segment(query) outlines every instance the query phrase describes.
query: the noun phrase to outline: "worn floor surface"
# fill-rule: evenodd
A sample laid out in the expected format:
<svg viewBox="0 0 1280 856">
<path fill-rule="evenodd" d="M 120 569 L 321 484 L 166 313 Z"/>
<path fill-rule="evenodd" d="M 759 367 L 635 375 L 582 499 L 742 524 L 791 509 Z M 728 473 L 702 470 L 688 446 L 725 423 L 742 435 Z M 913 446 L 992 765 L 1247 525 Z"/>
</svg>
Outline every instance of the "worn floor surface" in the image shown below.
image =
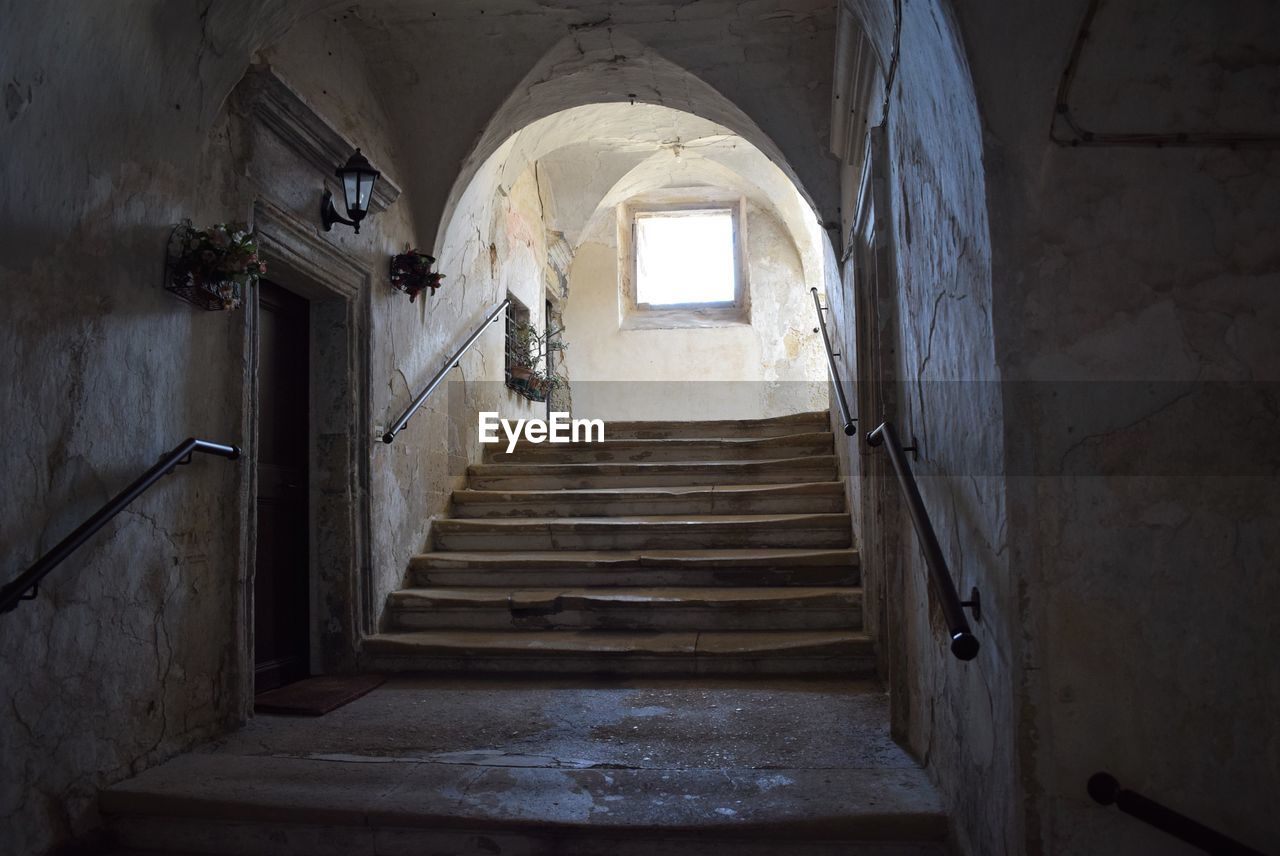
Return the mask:
<svg viewBox="0 0 1280 856">
<path fill-rule="evenodd" d="M 691 834 L 794 835 L 892 842 L 945 837 L 945 824 L 937 796 L 920 767 L 887 737 L 887 698 L 872 685 L 816 679 L 531 679 L 398 677 L 349 705 L 318 718 L 261 715 L 232 735 L 104 792 L 103 811 L 117 818 L 130 839 L 186 840 L 177 818 L 209 823 L 325 824 L 335 830 L 446 827 L 483 830 L 560 829 L 573 836 L 590 829 L 614 835 L 640 830 Z M 193 840 L 227 833 L 190 830 Z M 383 836 L 370 852 L 392 852 Z"/>
<path fill-rule="evenodd" d="M 539 680 L 534 681 L 398 678 L 352 703 L 315 720 L 260 714 L 245 728 L 203 750 L 223 754 L 488 765 L 592 768 L 764 770 L 917 767 L 914 761 L 888 737 L 887 697 L 865 684 L 819 680 L 734 681 L 729 679 L 667 680 Z"/>
</svg>

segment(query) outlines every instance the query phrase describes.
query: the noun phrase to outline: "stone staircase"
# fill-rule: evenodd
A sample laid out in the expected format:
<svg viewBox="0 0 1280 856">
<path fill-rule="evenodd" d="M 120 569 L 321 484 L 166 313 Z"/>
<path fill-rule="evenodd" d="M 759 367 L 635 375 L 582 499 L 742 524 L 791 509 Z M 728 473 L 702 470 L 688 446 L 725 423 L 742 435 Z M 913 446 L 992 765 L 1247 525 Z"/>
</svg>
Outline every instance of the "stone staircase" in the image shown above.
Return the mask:
<svg viewBox="0 0 1280 856">
<path fill-rule="evenodd" d="M 452 517 L 435 521 L 430 551 L 412 559 L 409 587 L 388 596 L 384 632 L 364 641 L 362 667 L 381 671 L 660 674 L 867 674 L 873 666 L 872 645 L 862 631 L 858 561 L 825 413 L 751 421 L 610 423 L 603 443 L 520 445 L 510 454 L 495 446 L 470 470 L 467 488 L 454 493 Z"/>
<path fill-rule="evenodd" d="M 854 679 L 872 669 L 872 645 L 862 632 L 858 561 L 824 414 L 754 422 L 610 425 L 604 445 L 531 447 L 486 456 L 454 498 L 452 516 L 434 525 L 431 550 L 412 561 L 411 586 L 388 596 L 385 632 L 364 642 L 363 667 L 400 673 L 364 697 L 319 719 L 259 715 L 243 729 L 109 788 L 98 801 L 114 856 L 446 856 L 942 856 L 949 852 L 947 818 L 927 774 L 889 737 L 887 697 L 875 682 Z"/>
</svg>

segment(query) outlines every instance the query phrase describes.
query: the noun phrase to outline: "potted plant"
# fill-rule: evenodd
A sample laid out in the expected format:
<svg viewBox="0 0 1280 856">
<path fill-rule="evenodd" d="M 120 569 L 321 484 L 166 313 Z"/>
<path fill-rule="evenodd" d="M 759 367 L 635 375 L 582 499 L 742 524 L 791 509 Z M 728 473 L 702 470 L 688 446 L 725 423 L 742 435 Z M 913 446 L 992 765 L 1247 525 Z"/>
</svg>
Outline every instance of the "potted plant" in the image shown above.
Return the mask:
<svg viewBox="0 0 1280 856">
<path fill-rule="evenodd" d="M 541 367 L 547 365 L 547 357 L 554 352 L 563 352 L 568 346 L 558 337 L 564 328 L 543 333 L 527 321 L 513 325 L 507 371 L 511 386 L 534 400 L 545 400 L 552 390 L 565 383 L 563 377 L 553 373 L 549 377 Z"/>
<path fill-rule="evenodd" d="M 513 379 L 527 385 L 537 373 L 536 369 L 542 355 L 541 336 L 533 325 L 526 322 L 519 322 L 514 325 L 509 356 L 508 372 Z"/>
<path fill-rule="evenodd" d="M 392 257 L 390 264 L 390 282 L 392 287 L 409 295 L 410 303 L 414 302 L 417 296 L 425 290 L 430 289 L 433 294 L 442 283 L 444 275 L 430 270 L 437 260 L 430 255 L 410 248 L 405 252 Z"/>
<path fill-rule="evenodd" d="M 564 386 L 567 382 L 565 378 L 558 374 L 547 375 L 535 370 L 529 378 L 525 381 L 523 390 L 527 397 L 537 401 L 545 401 L 555 390 Z"/>
<path fill-rule="evenodd" d="M 260 276 L 266 272 L 266 265 L 259 259 L 255 238 L 244 223 L 221 223 L 202 230 L 194 229 L 190 220 L 183 220 L 172 232 L 168 246 L 166 288 L 180 297 L 205 309 L 216 310 L 233 309 L 241 305 L 244 290 L 257 282 Z"/>
<path fill-rule="evenodd" d="M 542 383 L 542 395 L 544 400 L 557 390 L 567 386 L 567 380 L 564 376 L 557 373 L 554 373 L 541 379 Z"/>
</svg>

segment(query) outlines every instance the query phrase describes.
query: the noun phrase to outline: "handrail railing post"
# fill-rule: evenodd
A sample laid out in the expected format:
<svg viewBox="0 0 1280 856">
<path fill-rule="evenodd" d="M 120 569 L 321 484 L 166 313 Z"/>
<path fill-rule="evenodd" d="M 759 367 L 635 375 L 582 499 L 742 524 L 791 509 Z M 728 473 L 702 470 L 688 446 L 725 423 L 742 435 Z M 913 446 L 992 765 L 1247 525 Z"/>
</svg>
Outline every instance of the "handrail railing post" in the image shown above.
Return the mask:
<svg viewBox="0 0 1280 856">
<path fill-rule="evenodd" d="M 188 462 L 194 452 L 212 454 L 234 460 L 240 456 L 241 450 L 235 445 L 221 444 L 189 437 L 172 450 L 39 559 L 18 577 L 0 588 L 0 613 L 12 611 L 21 600 L 31 599 L 23 595 L 33 588 L 49 573 L 109 521 L 152 485 L 179 465 Z"/>
<path fill-rule="evenodd" d="M 894 469 L 896 477 L 906 499 L 909 514 L 918 539 L 925 554 L 925 561 L 940 598 L 943 611 L 951 636 L 951 651 L 960 660 L 973 660 L 981 646 L 972 632 L 940 546 L 894 425 L 886 421 L 867 435 L 866 440 L 871 447 L 884 445 Z"/>
<path fill-rule="evenodd" d="M 821 305 L 817 287 L 812 287 L 811 292 L 817 313 L 819 326 L 815 328 L 815 332 L 821 332 L 828 363 L 829 370 L 843 424 L 843 430 L 846 435 L 853 436 L 856 432 L 856 419 L 852 414 L 839 374 L 835 361 L 835 357 L 823 313 L 825 309 Z"/>
<path fill-rule="evenodd" d="M 383 435 L 381 439 L 384 444 L 390 445 L 427 398 L 457 364 L 459 360 L 489 326 L 510 304 L 510 298 L 506 298 L 493 309 L 467 339 L 444 364 L 422 391 Z"/>
<path fill-rule="evenodd" d="M 1136 792 L 1123 788 L 1115 778 L 1106 772 L 1100 772 L 1091 776 L 1087 784 L 1087 791 L 1092 798 L 1101 805 L 1114 805 L 1120 810 L 1170 835 L 1217 856 L 1265 856 L 1260 852 L 1248 847 L 1190 818 Z"/>
</svg>

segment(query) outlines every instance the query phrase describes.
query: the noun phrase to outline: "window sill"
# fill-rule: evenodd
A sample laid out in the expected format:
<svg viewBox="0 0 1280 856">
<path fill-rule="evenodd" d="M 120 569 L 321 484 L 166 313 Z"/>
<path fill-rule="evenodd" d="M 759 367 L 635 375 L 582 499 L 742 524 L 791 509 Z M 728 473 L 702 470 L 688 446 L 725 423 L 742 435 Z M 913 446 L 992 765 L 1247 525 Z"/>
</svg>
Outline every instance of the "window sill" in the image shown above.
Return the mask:
<svg viewBox="0 0 1280 856">
<path fill-rule="evenodd" d="M 640 308 L 632 310 L 623 318 L 620 328 L 626 330 L 701 328 L 736 326 L 750 326 L 750 314 L 745 306 L 692 306 L 646 309 Z"/>
</svg>

